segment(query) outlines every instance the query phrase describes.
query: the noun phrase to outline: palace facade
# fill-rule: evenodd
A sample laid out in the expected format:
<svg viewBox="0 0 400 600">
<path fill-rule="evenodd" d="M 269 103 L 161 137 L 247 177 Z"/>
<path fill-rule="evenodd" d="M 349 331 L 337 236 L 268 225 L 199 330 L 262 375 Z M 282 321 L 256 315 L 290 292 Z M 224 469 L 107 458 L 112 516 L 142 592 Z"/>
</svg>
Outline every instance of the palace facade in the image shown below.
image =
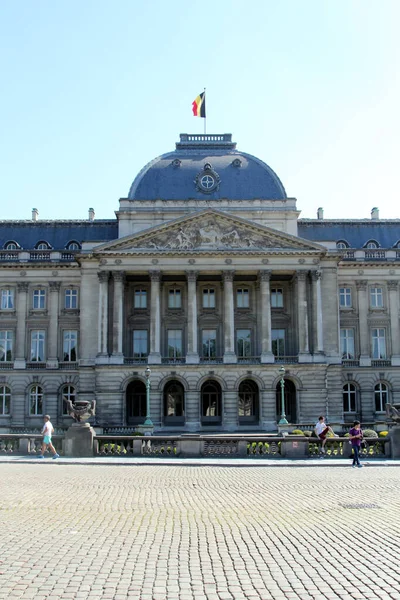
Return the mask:
<svg viewBox="0 0 400 600">
<path fill-rule="evenodd" d="M 175 150 L 150 161 L 135 178 L 127 198 L 121 198 L 115 220 L 97 220 L 92 208 L 87 220 L 41 221 L 35 208 L 29 221 L 0 221 L 0 432 L 39 428 L 47 412 L 58 427 L 70 426 L 66 400 L 96 400 L 95 425 L 100 428 L 133 428 L 143 423 L 146 415 L 145 367 L 151 366 L 150 414 L 156 431 L 275 431 L 282 412 L 279 368 L 284 367 L 285 414 L 290 423 L 314 422 L 321 413 L 333 422 L 347 422 L 357 417 L 365 422 L 383 419 L 386 402 L 397 403 L 400 398 L 400 335 L 399 326 L 400 221 L 379 219 L 379 209 L 373 208 L 370 220 L 325 220 L 321 208 L 316 219 L 300 219 L 295 198 L 288 198 L 279 177 L 261 160 L 238 150 L 230 135 L 181 135 Z"/>
</svg>

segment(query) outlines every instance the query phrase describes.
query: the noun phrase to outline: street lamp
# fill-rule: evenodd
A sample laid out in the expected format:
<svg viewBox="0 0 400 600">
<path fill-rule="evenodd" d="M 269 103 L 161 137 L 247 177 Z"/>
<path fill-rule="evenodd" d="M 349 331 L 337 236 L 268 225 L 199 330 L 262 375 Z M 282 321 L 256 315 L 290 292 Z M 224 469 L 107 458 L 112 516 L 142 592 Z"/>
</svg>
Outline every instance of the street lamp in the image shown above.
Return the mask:
<svg viewBox="0 0 400 600">
<path fill-rule="evenodd" d="M 285 369 L 283 365 L 282 365 L 279 370 L 280 377 L 281 393 L 281 418 L 279 422 L 279 425 L 284 425 L 288 424 L 288 422 L 286 418 L 285 409 L 284 389 L 285 385 L 284 377 L 285 373 Z"/>
<path fill-rule="evenodd" d="M 153 424 L 150 417 L 150 386 L 151 388 L 150 380 L 151 370 L 148 366 L 145 371 L 146 381 L 146 419 L 144 425 L 144 426 L 149 427 L 153 427 Z"/>
</svg>

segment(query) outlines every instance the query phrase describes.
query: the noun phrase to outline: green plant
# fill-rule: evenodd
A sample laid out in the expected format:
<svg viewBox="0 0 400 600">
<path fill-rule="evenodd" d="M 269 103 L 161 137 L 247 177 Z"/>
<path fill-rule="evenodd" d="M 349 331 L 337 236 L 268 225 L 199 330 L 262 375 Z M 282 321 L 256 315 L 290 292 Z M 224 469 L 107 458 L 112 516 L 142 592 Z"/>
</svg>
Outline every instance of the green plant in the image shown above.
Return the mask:
<svg viewBox="0 0 400 600">
<path fill-rule="evenodd" d="M 379 432 L 379 437 L 385 437 L 390 433 L 387 431 L 383 431 Z"/>
<path fill-rule="evenodd" d="M 291 435 L 300 435 L 304 436 L 305 435 L 303 431 L 299 429 L 297 429 L 293 430 L 290 434 Z"/>
<path fill-rule="evenodd" d="M 378 435 L 374 430 L 370 429 L 367 429 L 363 431 L 363 433 L 364 437 L 369 438 L 371 437 L 376 438 L 378 437 Z"/>
<path fill-rule="evenodd" d="M 309 430 L 306 430 L 303 432 L 304 436 L 308 437 L 312 437 L 313 436 L 313 432 Z"/>
</svg>

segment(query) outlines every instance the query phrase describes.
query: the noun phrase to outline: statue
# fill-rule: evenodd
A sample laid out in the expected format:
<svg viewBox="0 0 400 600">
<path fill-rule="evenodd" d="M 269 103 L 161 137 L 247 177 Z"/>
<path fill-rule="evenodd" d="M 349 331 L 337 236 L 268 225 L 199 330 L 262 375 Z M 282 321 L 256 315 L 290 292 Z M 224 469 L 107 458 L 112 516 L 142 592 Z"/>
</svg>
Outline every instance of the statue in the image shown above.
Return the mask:
<svg viewBox="0 0 400 600">
<path fill-rule="evenodd" d="M 95 409 L 96 401 L 77 400 L 73 402 L 69 399 L 64 401 L 66 402 L 68 413 L 76 422 L 81 423 L 85 421 L 91 416 L 95 416 Z"/>
<path fill-rule="evenodd" d="M 400 410 L 393 405 L 388 403 L 386 405 L 386 413 L 387 419 L 391 419 L 390 418 L 398 424 L 400 424 Z"/>
</svg>

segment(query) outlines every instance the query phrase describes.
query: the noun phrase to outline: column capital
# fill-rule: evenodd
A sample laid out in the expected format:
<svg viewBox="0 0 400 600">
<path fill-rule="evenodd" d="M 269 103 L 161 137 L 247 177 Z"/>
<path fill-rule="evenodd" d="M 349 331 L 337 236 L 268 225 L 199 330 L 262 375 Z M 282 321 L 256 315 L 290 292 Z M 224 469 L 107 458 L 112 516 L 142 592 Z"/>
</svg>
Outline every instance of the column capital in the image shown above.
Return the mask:
<svg viewBox="0 0 400 600">
<path fill-rule="evenodd" d="M 159 270 L 150 270 L 149 273 L 150 278 L 152 282 L 160 282 L 161 278 L 161 271 Z"/>
<path fill-rule="evenodd" d="M 295 278 L 296 280 L 301 281 L 305 281 L 307 277 L 307 271 L 303 270 L 298 270 L 300 271 L 296 271 Z"/>
<path fill-rule="evenodd" d="M 55 281 L 51 281 L 50 280 L 49 285 L 50 292 L 56 292 L 58 293 L 61 287 L 61 282 Z"/>
<path fill-rule="evenodd" d="M 22 283 L 17 283 L 17 289 L 18 293 L 24 292 L 27 293 L 29 288 L 29 283 L 27 282 L 20 282 Z"/>
<path fill-rule="evenodd" d="M 258 274 L 259 276 L 259 280 L 265 282 L 269 282 L 271 278 L 272 272 L 271 270 L 260 270 Z"/>
<path fill-rule="evenodd" d="M 234 278 L 235 272 L 234 270 L 228 270 L 222 272 L 223 281 L 226 282 L 232 282 Z"/>
<path fill-rule="evenodd" d="M 359 280 L 357 281 L 356 282 L 356 286 L 357 290 L 361 290 L 365 291 L 367 289 L 368 281 L 366 280 Z"/>
<path fill-rule="evenodd" d="M 112 274 L 113 278 L 115 282 L 123 282 L 125 279 L 125 275 L 126 275 L 125 271 L 113 271 Z"/>
<path fill-rule="evenodd" d="M 98 276 L 100 283 L 108 282 L 109 276 L 109 271 L 99 271 L 98 274 Z"/>
<path fill-rule="evenodd" d="M 321 270 L 317 269 L 318 270 L 313 270 L 310 272 L 313 281 L 317 281 L 321 279 L 322 278 L 322 274 Z"/>
<path fill-rule="evenodd" d="M 194 270 L 189 270 L 191 271 L 186 271 L 186 275 L 188 282 L 196 282 L 198 277 L 199 272 Z"/>
<path fill-rule="evenodd" d="M 398 288 L 398 281 L 394 280 L 389 280 L 391 281 L 387 281 L 387 285 L 389 290 L 392 291 L 396 291 Z"/>
</svg>

